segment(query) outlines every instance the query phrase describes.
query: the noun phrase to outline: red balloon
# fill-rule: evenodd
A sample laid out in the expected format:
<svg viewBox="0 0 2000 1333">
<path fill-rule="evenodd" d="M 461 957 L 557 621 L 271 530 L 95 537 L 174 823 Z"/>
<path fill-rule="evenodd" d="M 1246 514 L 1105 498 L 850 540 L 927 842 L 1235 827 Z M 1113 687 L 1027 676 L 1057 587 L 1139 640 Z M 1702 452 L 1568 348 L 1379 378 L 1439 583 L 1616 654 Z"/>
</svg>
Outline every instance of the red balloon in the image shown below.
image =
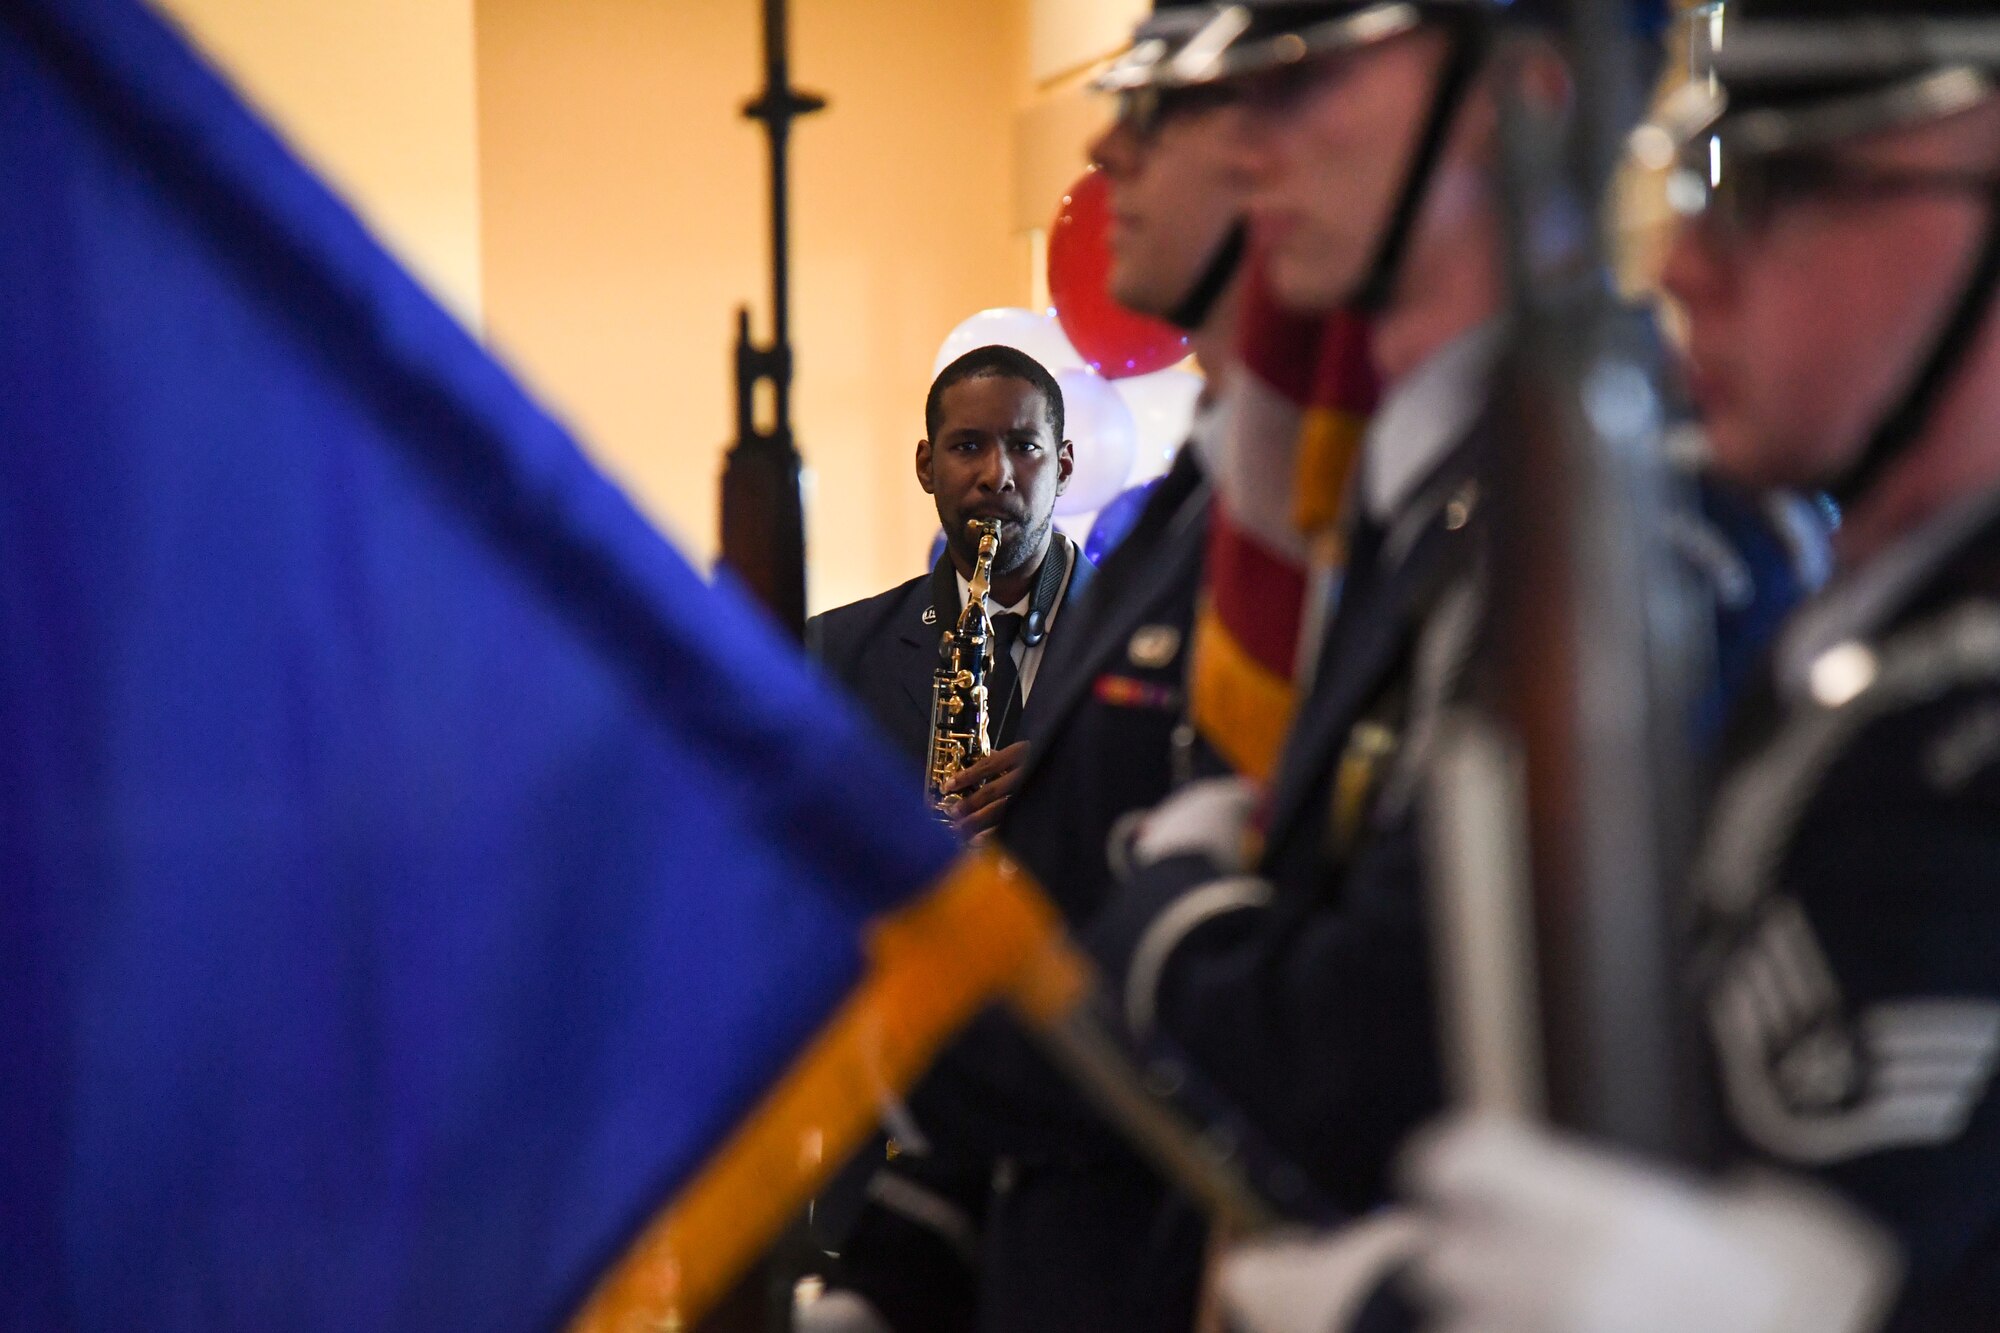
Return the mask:
<svg viewBox="0 0 2000 1333">
<path fill-rule="evenodd" d="M 1114 301 L 1107 288 L 1110 263 L 1108 186 L 1101 172 L 1092 167 L 1065 194 L 1048 236 L 1048 278 L 1050 297 L 1061 326 L 1080 356 L 1108 380 L 1143 375 L 1178 363 L 1188 355 L 1186 334 L 1164 321 L 1134 313 Z"/>
</svg>

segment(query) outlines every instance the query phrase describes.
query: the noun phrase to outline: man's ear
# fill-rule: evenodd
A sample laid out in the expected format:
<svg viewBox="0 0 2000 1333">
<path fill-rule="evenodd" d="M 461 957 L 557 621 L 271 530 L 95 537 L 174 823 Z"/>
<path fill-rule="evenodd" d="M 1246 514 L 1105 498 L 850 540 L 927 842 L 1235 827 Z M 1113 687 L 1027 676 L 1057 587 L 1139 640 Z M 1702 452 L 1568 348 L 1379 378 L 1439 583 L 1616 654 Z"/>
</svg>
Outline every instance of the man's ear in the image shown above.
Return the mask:
<svg viewBox="0 0 2000 1333">
<path fill-rule="evenodd" d="M 1056 491 L 1058 495 L 1064 493 L 1071 478 L 1074 468 L 1074 447 L 1072 441 L 1064 440 L 1058 449 L 1058 479 Z"/>
<path fill-rule="evenodd" d="M 932 458 L 933 448 L 931 443 L 927 438 L 918 440 L 915 453 L 915 470 L 920 486 L 926 494 L 935 494 L 932 476 Z"/>
</svg>

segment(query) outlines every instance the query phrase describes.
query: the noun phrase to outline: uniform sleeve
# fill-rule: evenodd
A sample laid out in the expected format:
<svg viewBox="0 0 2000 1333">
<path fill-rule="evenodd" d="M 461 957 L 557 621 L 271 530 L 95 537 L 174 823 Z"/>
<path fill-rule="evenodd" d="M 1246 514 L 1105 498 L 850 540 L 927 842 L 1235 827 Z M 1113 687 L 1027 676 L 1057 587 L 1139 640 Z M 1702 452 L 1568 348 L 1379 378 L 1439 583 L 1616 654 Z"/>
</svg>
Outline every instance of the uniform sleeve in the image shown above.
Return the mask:
<svg viewBox="0 0 2000 1333">
<path fill-rule="evenodd" d="M 907 1155 L 875 1166 L 863 1182 L 864 1196 L 836 1240 L 838 1256 L 827 1275 L 831 1285 L 864 1297 L 896 1333 L 968 1333 L 977 1326 L 981 1239 L 992 1167 L 989 1162 L 945 1161 Z"/>
<path fill-rule="evenodd" d="M 1173 857 L 1139 873 L 1099 919 L 1088 937 L 1139 1045 L 1182 1050 L 1191 1069 L 1177 1069 L 1168 1056 L 1154 1081 L 1166 1087 L 1215 1088 L 1282 1159 L 1304 1172 L 1314 1192 L 1344 1213 L 1362 1212 L 1383 1199 L 1387 1166 L 1400 1139 L 1442 1102 L 1414 822 L 1407 817 L 1369 842 L 1335 889 L 1329 884 L 1275 886 L 1247 877 L 1204 875 L 1200 857 Z M 1214 1108 L 1200 1107 L 1199 1118 L 1214 1119 Z"/>
</svg>

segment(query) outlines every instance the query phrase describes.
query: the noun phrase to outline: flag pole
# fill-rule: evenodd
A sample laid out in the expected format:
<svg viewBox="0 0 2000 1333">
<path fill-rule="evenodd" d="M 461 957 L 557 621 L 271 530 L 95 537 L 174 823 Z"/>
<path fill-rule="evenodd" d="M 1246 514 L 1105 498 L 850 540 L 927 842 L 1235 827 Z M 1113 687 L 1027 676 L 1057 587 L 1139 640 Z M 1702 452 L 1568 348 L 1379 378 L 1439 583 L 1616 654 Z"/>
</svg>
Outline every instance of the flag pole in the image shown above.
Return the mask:
<svg viewBox="0 0 2000 1333">
<path fill-rule="evenodd" d="M 791 424 L 792 351 L 790 339 L 788 147 L 792 121 L 825 108 L 825 99 L 793 88 L 789 80 L 787 0 L 764 0 L 762 9 L 765 86 L 743 109 L 744 117 L 759 122 L 766 131 L 770 173 L 771 341 L 760 345 L 752 339 L 749 307 L 738 309 L 735 354 L 737 439 L 728 451 L 721 487 L 721 559 L 782 625 L 795 636 L 803 633 L 806 605 L 804 512 L 800 486 L 801 462 Z"/>
</svg>

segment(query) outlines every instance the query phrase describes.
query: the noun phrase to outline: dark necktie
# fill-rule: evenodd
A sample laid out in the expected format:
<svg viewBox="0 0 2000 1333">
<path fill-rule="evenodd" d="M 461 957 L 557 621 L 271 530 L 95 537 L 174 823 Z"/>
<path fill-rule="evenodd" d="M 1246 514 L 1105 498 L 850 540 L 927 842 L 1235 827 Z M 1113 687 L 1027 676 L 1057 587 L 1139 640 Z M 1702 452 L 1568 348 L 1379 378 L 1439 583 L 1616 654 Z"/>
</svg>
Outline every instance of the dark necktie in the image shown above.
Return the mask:
<svg viewBox="0 0 2000 1333">
<path fill-rule="evenodd" d="M 1366 514 L 1357 514 L 1348 535 L 1346 554 L 1342 576 L 1343 583 L 1342 602 L 1350 601 L 1349 592 L 1363 597 L 1377 577 L 1382 563 L 1383 548 L 1387 537 L 1387 526 Z"/>
<path fill-rule="evenodd" d="M 1019 637 L 1025 619 L 1020 613 L 1000 612 L 991 617 L 993 660 L 988 680 L 989 718 L 989 739 L 995 750 L 1010 743 L 1018 729 L 1022 705 L 1018 671 L 1014 659 L 1013 648 Z"/>
<path fill-rule="evenodd" d="M 1385 527 L 1363 513 L 1357 515 L 1348 535 L 1344 563 L 1340 571 L 1340 583 L 1332 613 L 1322 633 L 1322 640 L 1314 671 L 1315 683 L 1324 678 L 1343 656 L 1342 646 L 1352 639 L 1363 604 L 1371 598 L 1378 575 L 1386 532 Z"/>
</svg>

